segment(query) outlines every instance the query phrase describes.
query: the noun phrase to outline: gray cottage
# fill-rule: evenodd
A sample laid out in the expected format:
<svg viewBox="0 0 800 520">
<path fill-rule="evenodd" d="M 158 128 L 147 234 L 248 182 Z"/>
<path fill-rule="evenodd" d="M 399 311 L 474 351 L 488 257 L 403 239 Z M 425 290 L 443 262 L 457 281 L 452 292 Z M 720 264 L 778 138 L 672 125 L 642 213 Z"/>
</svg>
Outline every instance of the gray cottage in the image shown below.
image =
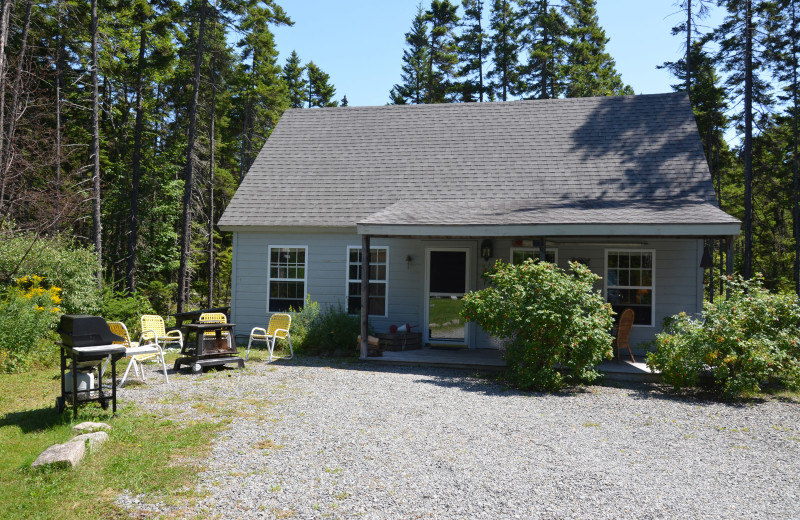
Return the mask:
<svg viewBox="0 0 800 520">
<path fill-rule="evenodd" d="M 474 348 L 497 347 L 497 342 L 473 324 L 459 320 L 460 296 L 485 286 L 480 274 L 497 260 L 520 262 L 529 257 L 544 258 L 566 268 L 570 260 L 582 261 L 603 278 L 598 287 L 615 309 L 634 308 L 635 322 L 630 338 L 632 346 L 653 339 L 666 315 L 700 312 L 703 298 L 701 261 L 705 239 L 724 239 L 730 250 L 741 223 L 718 208 L 707 164 L 687 95 L 675 94 L 435 105 L 292 109 L 285 112 L 219 222 L 220 229 L 233 232 L 232 315 L 239 335 L 247 335 L 253 326 L 264 326 L 270 314 L 302 306 L 307 295 L 324 306 L 339 304 L 356 315 L 365 307 L 371 328 L 386 332 L 392 325 L 411 324 L 427 344 Z"/>
</svg>

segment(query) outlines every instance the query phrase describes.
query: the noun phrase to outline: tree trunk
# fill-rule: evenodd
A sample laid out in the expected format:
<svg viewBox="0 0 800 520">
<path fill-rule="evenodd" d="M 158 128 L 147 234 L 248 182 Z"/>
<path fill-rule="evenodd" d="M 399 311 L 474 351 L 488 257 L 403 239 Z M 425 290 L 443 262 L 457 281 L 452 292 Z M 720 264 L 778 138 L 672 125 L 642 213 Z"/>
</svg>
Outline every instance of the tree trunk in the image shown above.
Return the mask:
<svg viewBox="0 0 800 520">
<path fill-rule="evenodd" d="M 9 31 L 11 0 L 5 0 L 2 5 L 2 9 L 0 12 L 0 133 L 4 132 L 5 124 L 4 120 L 5 108 L 6 63 L 6 45 Z M 0 208 L 5 200 L 5 190 L 7 181 L 7 177 L 4 172 L 0 171 Z M 2 157 L 4 152 L 4 139 L 0 138 L 0 157 Z"/>
<path fill-rule="evenodd" d="M 129 224 L 127 248 L 128 252 L 126 276 L 128 292 L 133 293 L 136 289 L 136 262 L 138 235 L 138 203 L 141 172 L 141 157 L 143 122 L 143 74 L 145 62 L 146 33 L 143 20 L 140 29 L 140 45 L 138 54 L 136 96 L 135 106 L 136 111 L 134 133 L 134 144 L 130 200 Z"/>
<path fill-rule="evenodd" d="M 210 116 L 210 147 L 209 170 L 209 201 L 208 224 L 208 295 L 207 307 L 212 309 L 214 300 L 215 267 L 214 262 L 214 191 L 215 169 L 215 141 L 216 137 L 215 132 L 216 84 L 212 78 L 212 92 Z M 211 69 L 213 76 L 214 72 L 213 59 Z"/>
<path fill-rule="evenodd" d="M 99 93 L 98 70 L 98 25 L 97 0 L 92 0 L 91 5 L 91 55 L 92 83 L 92 127 L 91 150 L 93 165 L 92 175 L 93 185 L 93 234 L 96 253 L 98 257 L 97 274 L 97 285 L 101 286 L 102 276 L 102 239 L 101 216 L 101 196 L 99 128 Z"/>
<path fill-rule="evenodd" d="M 746 0 L 745 5 L 745 56 L 744 115 L 745 134 L 743 151 L 744 155 L 744 220 L 745 234 L 744 238 L 743 277 L 749 280 L 752 276 L 752 223 L 753 219 L 752 212 L 752 127 L 753 123 L 752 104 L 752 91 L 753 87 L 752 74 L 752 42 L 753 38 L 752 19 L 752 0 Z"/>
<path fill-rule="evenodd" d="M 54 202 L 55 206 L 54 210 L 56 215 L 60 214 L 61 196 L 61 166 L 63 153 L 62 136 L 62 109 L 64 62 L 65 49 L 62 20 L 62 2 L 59 1 L 57 7 L 58 31 L 56 46 L 56 58 L 55 62 L 56 70 L 56 128 L 55 143 L 56 149 L 55 172 L 55 195 Z M 53 232 L 57 229 L 57 221 L 53 221 Z"/>
<path fill-rule="evenodd" d="M 687 0 L 687 13 L 686 48 L 686 93 L 691 97 L 691 74 L 692 70 L 691 63 L 691 50 L 692 12 L 692 0 Z"/>
<path fill-rule="evenodd" d="M 800 180 L 798 150 L 798 117 L 800 117 L 800 107 L 798 107 L 798 79 L 797 75 L 798 69 L 798 57 L 799 51 L 797 38 L 792 38 L 792 83 L 793 133 L 793 231 L 795 243 L 794 276 L 796 294 L 800 297 Z M 791 13 L 792 33 L 797 29 L 798 23 L 796 8 L 796 2 L 793 1 Z"/>
<path fill-rule="evenodd" d="M 188 281 L 188 266 L 191 238 L 192 210 L 191 206 L 192 200 L 193 178 L 197 112 L 200 82 L 200 72 L 203 55 L 203 43 L 207 4 L 206 0 L 202 0 L 201 6 L 194 67 L 193 88 L 192 98 L 189 113 L 189 126 L 186 153 L 186 161 L 183 174 L 185 183 L 184 189 L 181 240 L 181 252 L 178 279 L 177 312 L 183 312 L 187 300 L 189 286 Z"/>
</svg>

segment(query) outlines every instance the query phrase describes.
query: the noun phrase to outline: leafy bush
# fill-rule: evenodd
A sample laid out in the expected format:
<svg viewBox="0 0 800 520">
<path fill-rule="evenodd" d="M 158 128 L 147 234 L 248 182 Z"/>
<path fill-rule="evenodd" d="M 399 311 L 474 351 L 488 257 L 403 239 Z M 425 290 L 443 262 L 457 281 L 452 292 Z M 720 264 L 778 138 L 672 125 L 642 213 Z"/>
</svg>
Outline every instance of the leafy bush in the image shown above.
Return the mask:
<svg viewBox="0 0 800 520">
<path fill-rule="evenodd" d="M 53 330 L 59 319 L 62 300 L 60 296 L 61 289 L 47 284 L 44 278 L 37 276 L 25 276 L 17 280 L 0 294 L 0 372 L 20 372 L 38 363 L 50 363 L 55 358 L 54 354 L 59 350 L 54 346 L 55 339 Z"/>
<path fill-rule="evenodd" d="M 513 265 L 499 262 L 483 276 L 491 283 L 488 288 L 465 295 L 462 317 L 477 323 L 490 334 L 506 341 L 507 378 L 510 384 L 523 389 L 550 390 L 576 381 L 591 382 L 601 375 L 594 367 L 612 354 L 612 338 L 609 332 L 613 322 L 613 311 L 593 285 L 600 278 L 582 264 L 570 262 L 571 274 L 550 263 L 528 260 L 522 264 Z"/>
<path fill-rule="evenodd" d="M 149 301 L 141 293 L 136 293 L 132 295 L 126 292 L 120 293 L 116 293 L 107 287 L 103 294 L 103 299 L 101 305 L 101 315 L 108 321 L 119 321 L 124 322 L 128 330 L 131 338 L 134 342 L 141 332 L 141 326 L 140 317 L 144 314 L 154 314 L 155 312 Z"/>
<path fill-rule="evenodd" d="M 97 258 L 92 249 L 76 246 L 67 236 L 57 236 L 43 238 L 23 234 L 0 239 L 0 280 L 35 275 L 41 276 L 51 284 L 62 288 L 60 309 L 66 314 L 95 314 L 99 309 L 101 297 L 96 278 Z"/>
<path fill-rule="evenodd" d="M 764 382 L 780 382 L 791 388 L 800 388 L 800 339 L 797 334 L 800 323 L 800 305 L 796 296 L 787 294 L 773 294 L 763 288 L 762 277 L 758 276 L 747 282 L 739 276 L 726 279 L 729 296 L 704 305 L 702 319 L 693 319 L 684 313 L 665 319 L 664 332 L 656 335 L 656 351 L 648 354 L 647 364 L 653 369 L 661 371 L 664 381 L 677 389 L 700 386 L 702 374 L 710 374 L 712 389 L 728 397 L 736 396 L 759 391 Z"/>
<path fill-rule="evenodd" d="M 340 304 L 321 312 L 319 303 L 313 302 L 308 295 L 303 309 L 296 311 L 290 309 L 293 315 L 291 327 L 291 335 L 294 347 L 296 351 L 311 355 L 349 355 L 354 352 L 354 345 L 356 344 L 360 329 L 360 316 L 347 314 Z"/>
</svg>

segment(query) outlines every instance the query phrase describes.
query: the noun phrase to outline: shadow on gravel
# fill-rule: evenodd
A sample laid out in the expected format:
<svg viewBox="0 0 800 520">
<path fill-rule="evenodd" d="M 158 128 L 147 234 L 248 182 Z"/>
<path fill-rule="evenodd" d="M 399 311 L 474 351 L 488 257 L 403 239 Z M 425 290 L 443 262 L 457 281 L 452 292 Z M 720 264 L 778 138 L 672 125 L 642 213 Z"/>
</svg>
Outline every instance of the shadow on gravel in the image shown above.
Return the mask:
<svg viewBox="0 0 800 520">
<path fill-rule="evenodd" d="M 612 384 L 606 382 L 605 386 L 623 388 L 629 391 L 629 395 L 634 399 L 643 400 L 660 400 L 700 406 L 714 406 L 723 405 L 735 408 L 743 408 L 763 404 L 772 399 L 761 397 L 754 397 L 734 399 L 727 399 L 708 390 L 701 389 L 677 391 L 665 384 L 643 382 L 639 383 L 620 383 L 616 382 Z M 785 400 L 791 403 L 791 398 Z"/>
</svg>

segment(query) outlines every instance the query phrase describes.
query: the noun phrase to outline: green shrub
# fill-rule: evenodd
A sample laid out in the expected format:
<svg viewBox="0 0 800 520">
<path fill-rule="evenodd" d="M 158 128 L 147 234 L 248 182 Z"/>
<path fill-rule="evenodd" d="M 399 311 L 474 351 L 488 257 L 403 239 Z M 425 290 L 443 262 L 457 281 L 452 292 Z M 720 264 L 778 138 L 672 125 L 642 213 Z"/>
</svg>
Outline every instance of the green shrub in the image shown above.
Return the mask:
<svg viewBox="0 0 800 520">
<path fill-rule="evenodd" d="M 594 367 L 612 354 L 612 338 L 609 332 L 613 322 L 613 311 L 593 285 L 600 278 L 580 263 L 570 263 L 571 274 L 553 264 L 529 260 L 521 264 L 513 265 L 499 262 L 483 276 L 491 283 L 488 288 L 465 295 L 462 317 L 475 322 L 492 335 L 506 341 L 507 381 L 518 388 L 544 390 L 555 389 L 567 383 L 592 382 L 601 375 Z"/>
<path fill-rule="evenodd" d="M 0 295 L 0 372 L 20 372 L 37 364 L 47 364 L 53 361 L 58 350 L 55 345 L 55 337 L 53 330 L 59 319 L 61 299 L 60 295 L 61 289 L 47 284 L 44 278 L 37 276 L 26 276 L 16 280 L 13 284 L 5 288 Z"/>
<path fill-rule="evenodd" d="M 787 294 L 772 294 L 763 287 L 761 276 L 745 282 L 740 276 L 730 277 L 725 281 L 730 295 L 713 303 L 705 303 L 701 319 L 694 319 L 683 313 L 665 320 L 664 331 L 656 336 L 656 351 L 648 354 L 647 362 L 650 367 L 661 372 L 664 381 L 677 389 L 700 386 L 702 374 L 710 374 L 711 388 L 725 396 L 731 397 L 759 391 L 763 383 L 780 383 L 794 389 L 800 387 L 800 339 L 797 334 L 800 323 L 800 305 L 796 296 Z"/>
<path fill-rule="evenodd" d="M 141 324 L 140 319 L 143 314 L 154 314 L 155 312 L 149 301 L 141 293 L 136 293 L 132 295 L 126 292 L 113 292 L 110 288 L 106 288 L 103 293 L 103 299 L 101 305 L 101 315 L 108 321 L 121 321 L 125 324 L 133 341 L 141 334 Z"/>
<path fill-rule="evenodd" d="M 355 347 L 360 330 L 360 317 L 356 315 L 350 315 L 339 305 L 321 311 L 318 303 L 312 301 L 308 296 L 303 310 L 294 312 L 291 328 L 293 345 L 296 350 L 311 355 L 329 355 L 338 356 L 355 354 Z"/>
<path fill-rule="evenodd" d="M 0 280 L 35 275 L 41 276 L 49 283 L 61 288 L 62 301 L 60 305 L 62 312 L 69 314 L 94 314 L 99 310 L 101 297 L 96 278 L 97 256 L 91 249 L 77 246 L 67 236 L 40 237 L 24 234 L 13 236 L 4 236 L 0 242 Z"/>
</svg>

